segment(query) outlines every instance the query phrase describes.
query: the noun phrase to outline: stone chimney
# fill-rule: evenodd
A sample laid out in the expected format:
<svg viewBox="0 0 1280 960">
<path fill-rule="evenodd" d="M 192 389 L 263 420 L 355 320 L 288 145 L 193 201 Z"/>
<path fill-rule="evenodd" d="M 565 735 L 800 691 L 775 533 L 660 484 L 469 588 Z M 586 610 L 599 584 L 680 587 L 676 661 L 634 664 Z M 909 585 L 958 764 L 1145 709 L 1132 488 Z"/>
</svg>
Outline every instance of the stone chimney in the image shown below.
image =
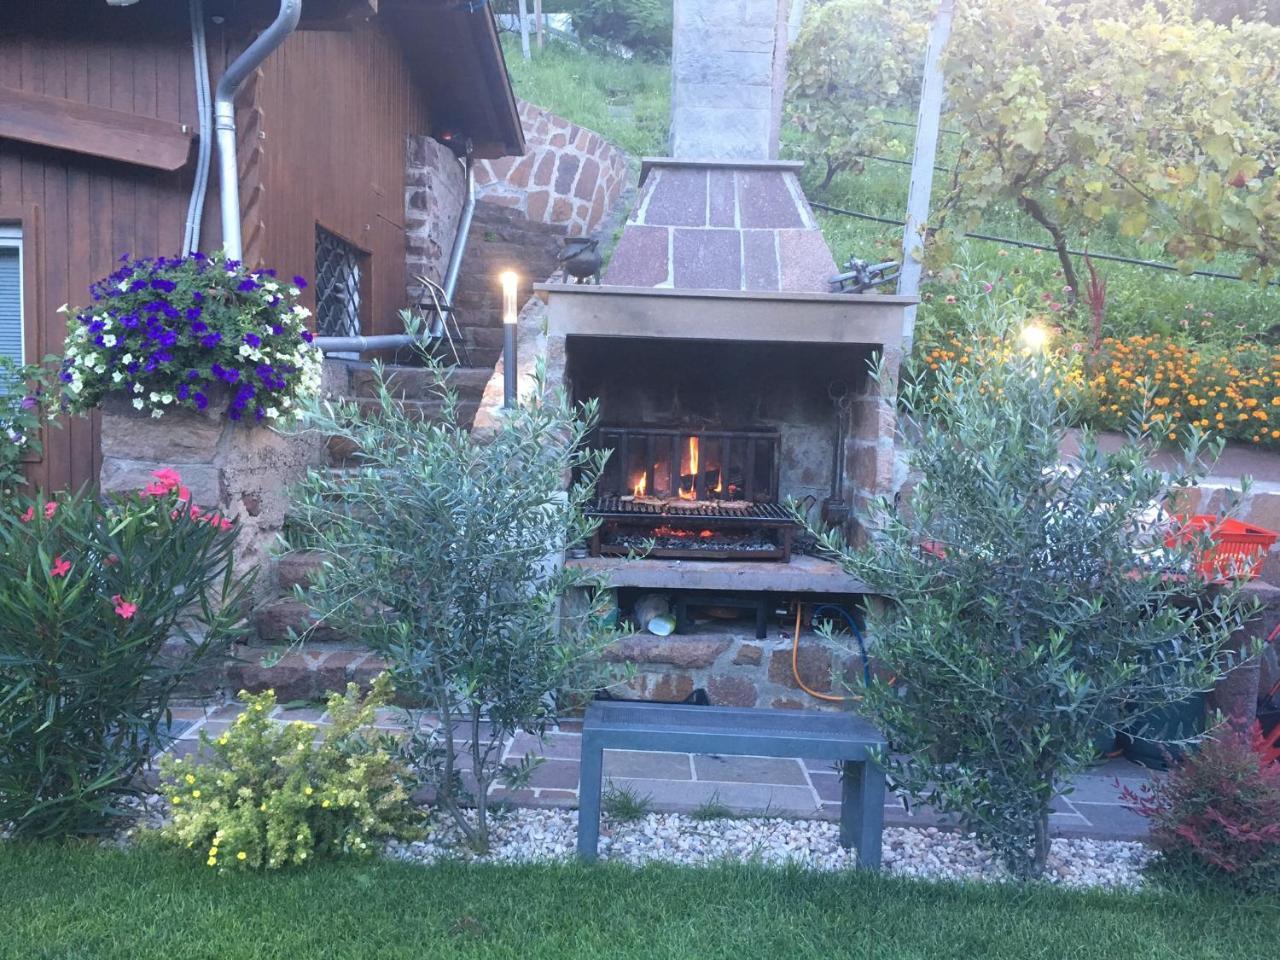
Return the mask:
<svg viewBox="0 0 1280 960">
<path fill-rule="evenodd" d="M 763 161 L 777 159 L 782 102 L 786 76 L 787 25 L 790 0 L 674 0 L 672 79 L 671 154 L 674 159 Z"/>
</svg>

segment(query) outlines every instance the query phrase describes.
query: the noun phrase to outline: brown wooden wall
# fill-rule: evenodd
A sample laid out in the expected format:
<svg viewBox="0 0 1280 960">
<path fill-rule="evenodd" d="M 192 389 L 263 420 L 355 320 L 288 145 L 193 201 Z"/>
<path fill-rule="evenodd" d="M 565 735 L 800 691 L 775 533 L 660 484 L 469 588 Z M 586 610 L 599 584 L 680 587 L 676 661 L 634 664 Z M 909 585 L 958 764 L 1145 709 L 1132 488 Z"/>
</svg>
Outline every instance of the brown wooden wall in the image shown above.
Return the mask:
<svg viewBox="0 0 1280 960">
<path fill-rule="evenodd" d="M 120 254 L 147 256 L 175 253 L 180 248 L 192 169 L 173 174 L 0 139 L 0 219 L 23 219 L 25 255 L 35 261 L 35 289 L 25 289 L 28 358 L 61 352 L 66 320 L 55 312 L 63 303 L 84 304 L 89 283 L 110 272 Z M 114 39 L 98 31 L 93 16 L 81 10 L 82 22 L 50 20 L 43 35 L 0 30 L 0 85 L 146 116 L 197 125 L 194 91 L 194 72 L 189 44 L 144 36 Z M 47 489 L 75 487 L 96 479 L 99 463 L 97 417 L 73 418 L 44 431 L 44 456 L 30 469 L 32 482 Z M 209 243 L 217 243 L 216 205 L 207 219 Z M 217 61 L 222 46 L 211 36 L 211 59 Z"/>
<path fill-rule="evenodd" d="M 405 136 L 427 130 L 426 98 L 409 80 L 402 53 L 371 24 L 344 32 L 302 32 L 290 38 L 247 86 L 238 105 L 246 259 L 277 267 L 283 276 L 314 275 L 314 230 L 317 221 L 373 255 L 366 291 L 366 332 L 395 330 L 395 311 L 405 303 L 404 227 Z M 119 255 L 150 256 L 179 253 L 194 163 L 173 174 L 0 139 L 0 219 L 22 219 L 33 289 L 26 289 L 29 358 L 60 352 L 66 323 L 55 311 L 61 304 L 84 305 L 88 284 L 112 271 Z M 174 19 L 162 30 L 136 30 L 140 8 L 87 7 L 72 0 L 5 0 L 0 15 L 0 85 L 197 126 L 193 69 L 184 3 L 173 3 Z M 30 469 L 31 482 L 48 490 L 96 481 L 100 461 L 97 418 L 87 416 L 45 431 L 45 455 Z M 211 251 L 220 245 L 216 173 L 205 202 L 201 247 Z M 211 27 L 208 38 L 213 82 L 240 41 Z"/>
<path fill-rule="evenodd" d="M 370 272 L 363 289 L 365 333 L 401 332 L 396 312 L 406 304 L 405 221 L 406 135 L 428 133 L 428 107 L 424 95 L 411 81 L 403 53 L 381 29 L 369 24 L 347 31 L 296 33 L 263 65 L 254 100 L 262 128 L 260 174 L 243 165 L 246 259 L 259 256 L 286 276 L 313 276 L 316 223 L 369 253 Z M 255 179 L 260 175 L 264 187 L 260 198 L 254 199 Z M 254 163 L 246 155 L 241 164 Z"/>
</svg>

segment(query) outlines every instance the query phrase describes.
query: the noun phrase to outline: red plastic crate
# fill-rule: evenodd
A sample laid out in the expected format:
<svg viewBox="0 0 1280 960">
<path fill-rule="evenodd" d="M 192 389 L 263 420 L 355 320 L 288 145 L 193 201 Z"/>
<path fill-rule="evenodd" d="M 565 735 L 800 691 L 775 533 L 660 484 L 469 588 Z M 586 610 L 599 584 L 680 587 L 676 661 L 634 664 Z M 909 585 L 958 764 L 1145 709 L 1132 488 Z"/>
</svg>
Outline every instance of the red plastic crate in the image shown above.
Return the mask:
<svg viewBox="0 0 1280 960">
<path fill-rule="evenodd" d="M 1220 520 L 1215 515 L 1193 515 L 1188 517 L 1179 515 L 1174 518 L 1179 524 L 1178 530 L 1167 538 L 1166 544 L 1171 547 L 1191 539 L 1200 532 L 1209 531 L 1213 542 L 1204 552 L 1198 564 L 1200 573 L 1208 579 L 1220 581 L 1235 578 L 1253 579 L 1257 577 L 1266 554 L 1280 537 L 1277 532 L 1233 519 Z"/>
</svg>

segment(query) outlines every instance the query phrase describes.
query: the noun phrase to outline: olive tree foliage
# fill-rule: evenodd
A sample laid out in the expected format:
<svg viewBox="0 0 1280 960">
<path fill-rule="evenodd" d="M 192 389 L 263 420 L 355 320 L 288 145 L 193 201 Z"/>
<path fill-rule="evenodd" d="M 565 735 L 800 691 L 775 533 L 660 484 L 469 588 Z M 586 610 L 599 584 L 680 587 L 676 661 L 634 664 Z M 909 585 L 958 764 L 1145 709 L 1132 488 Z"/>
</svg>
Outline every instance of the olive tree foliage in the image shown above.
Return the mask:
<svg viewBox="0 0 1280 960">
<path fill-rule="evenodd" d="M 889 4 L 881 0 L 831 0 L 811 6 L 790 52 L 787 97 L 788 120 L 801 134 L 793 146 L 800 159 L 822 165 L 824 172 L 820 187 L 824 190 L 841 170 L 861 171 L 866 155 L 902 152 L 901 129 L 884 122 L 887 109 L 910 109 L 919 96 L 920 66 L 927 21 L 917 15 L 922 3 Z"/>
<path fill-rule="evenodd" d="M 892 745 L 889 774 L 917 799 L 956 816 L 1019 877 L 1038 877 L 1047 865 L 1051 803 L 1070 789 L 1071 777 L 1095 759 L 1097 734 L 1121 725 L 1138 732 L 1163 708 L 1210 688 L 1230 661 L 1224 644 L 1246 614 L 1234 585 L 1205 592 L 1187 559 L 1191 545 L 1168 547 L 1152 506 L 1170 509 L 1176 496 L 1199 476 L 1200 441 L 1192 437 L 1183 469 L 1169 475 L 1149 465 L 1156 441 L 1139 431 L 1110 453 L 1086 430 L 1074 456 L 1060 453 L 1069 424 L 1068 385 L 1047 359 L 1010 350 L 972 372 L 946 366 L 922 379 L 913 370 L 900 396 L 904 432 L 912 436 L 911 466 L 919 478 L 901 512 L 885 499 L 862 518 L 869 540 L 855 550 L 833 532 L 820 533 L 821 549 L 886 601 L 867 615 L 879 677 L 858 690 L 861 710 L 884 730 Z"/>
<path fill-rule="evenodd" d="M 606 454 L 585 447 L 596 416 L 595 404 L 572 407 L 561 393 L 544 393 L 541 384 L 487 436 L 479 437 L 460 424 L 456 397 L 444 392 L 442 416 L 434 424 L 403 410 L 378 367 L 376 402 L 370 405 L 326 404 L 311 417 L 310 427 L 344 439 L 355 451 L 355 467 L 340 474 L 314 470 L 300 489 L 299 532 L 304 541 L 325 553 L 325 566 L 304 595 L 321 621 L 342 628 L 386 659 L 400 699 L 409 704 L 412 733 L 405 747 L 410 762 L 434 791 L 437 803 L 474 847 L 484 851 L 489 839 L 489 788 L 496 782 L 519 788 L 535 765 L 531 756 L 510 764 L 502 759 L 505 745 L 518 730 L 542 736 L 565 704 L 602 686 L 599 653 L 613 639 L 605 590 L 587 574 L 562 564 L 564 548 L 589 536 L 594 524 L 583 513 Z"/>
<path fill-rule="evenodd" d="M 1131 7 L 1100 0 L 970 0 L 959 3 L 946 56 L 947 122 L 962 131 L 955 174 L 943 207 L 946 226 L 939 238 L 974 227 L 992 204 L 1014 205 L 1048 231 L 1072 291 L 1081 289 L 1068 249 L 1068 236 L 1083 236 L 1104 223 L 1123 234 L 1160 247 L 1186 271 L 1225 252 L 1243 253 L 1245 276 L 1272 279 L 1280 262 L 1280 181 L 1275 166 L 1280 143 L 1280 29 L 1260 22 L 1222 24 L 1193 18 L 1190 4 L 1181 0 Z"/>
</svg>

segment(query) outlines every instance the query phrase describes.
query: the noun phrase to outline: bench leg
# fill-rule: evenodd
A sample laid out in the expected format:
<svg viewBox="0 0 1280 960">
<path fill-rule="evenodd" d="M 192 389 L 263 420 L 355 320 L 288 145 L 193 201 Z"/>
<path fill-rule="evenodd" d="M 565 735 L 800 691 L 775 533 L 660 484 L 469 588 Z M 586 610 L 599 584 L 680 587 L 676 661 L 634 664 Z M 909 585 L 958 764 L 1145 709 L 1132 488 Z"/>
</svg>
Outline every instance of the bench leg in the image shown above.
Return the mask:
<svg viewBox="0 0 1280 960">
<path fill-rule="evenodd" d="M 847 849 L 856 844 L 858 867 L 869 869 L 879 868 L 881 861 L 881 838 L 883 827 L 885 780 L 884 771 L 873 762 L 858 762 L 846 761 L 843 766 L 840 836 L 841 846 Z"/>
<path fill-rule="evenodd" d="M 577 843 L 577 853 L 582 860 L 590 862 L 597 858 L 602 784 L 602 762 L 603 748 L 584 732 L 581 749 Z"/>
</svg>

